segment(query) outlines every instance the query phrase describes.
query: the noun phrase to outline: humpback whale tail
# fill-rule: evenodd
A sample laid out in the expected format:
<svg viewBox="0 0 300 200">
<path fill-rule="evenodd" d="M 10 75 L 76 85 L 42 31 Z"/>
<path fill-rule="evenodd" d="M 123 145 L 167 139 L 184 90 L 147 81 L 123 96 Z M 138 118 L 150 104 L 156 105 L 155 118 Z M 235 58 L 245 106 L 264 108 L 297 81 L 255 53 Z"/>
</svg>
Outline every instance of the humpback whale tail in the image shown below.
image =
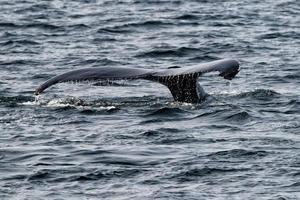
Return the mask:
<svg viewBox="0 0 300 200">
<path fill-rule="evenodd" d="M 113 67 L 89 68 L 76 70 L 65 73 L 54 77 L 42 84 L 36 89 L 35 94 L 37 95 L 41 93 L 46 89 L 54 84 L 71 81 L 90 81 L 113 80 L 118 80 L 125 79 L 129 80 L 138 79 L 143 79 L 158 82 L 168 87 L 175 101 L 191 103 L 196 103 L 201 101 L 205 98 L 205 94 L 197 81 L 198 77 L 202 75 L 200 74 L 216 71 L 220 73 L 218 75 L 230 80 L 239 72 L 239 63 L 235 60 L 225 59 L 183 68 L 172 68 L 164 70 L 156 71 L 144 69 L 131 68 Z"/>
</svg>

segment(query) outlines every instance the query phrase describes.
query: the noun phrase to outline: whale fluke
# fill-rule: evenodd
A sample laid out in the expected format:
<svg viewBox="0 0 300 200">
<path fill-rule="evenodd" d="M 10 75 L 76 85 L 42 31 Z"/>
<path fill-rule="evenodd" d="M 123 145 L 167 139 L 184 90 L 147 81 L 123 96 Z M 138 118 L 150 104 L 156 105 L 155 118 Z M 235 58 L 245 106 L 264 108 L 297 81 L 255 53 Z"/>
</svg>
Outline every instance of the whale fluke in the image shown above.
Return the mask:
<svg viewBox="0 0 300 200">
<path fill-rule="evenodd" d="M 202 101 L 206 95 L 197 80 L 201 74 L 216 71 L 220 73 L 218 75 L 230 80 L 235 77 L 239 70 L 239 64 L 236 60 L 226 59 L 216 61 L 182 68 L 176 66 L 168 69 L 155 71 L 146 69 L 115 67 L 88 68 L 71 71 L 54 77 L 48 80 L 37 88 L 34 95 L 38 95 L 51 86 L 58 83 L 73 81 L 103 81 L 124 80 L 143 79 L 158 82 L 168 87 L 175 101 L 191 103 L 196 103 Z"/>
</svg>

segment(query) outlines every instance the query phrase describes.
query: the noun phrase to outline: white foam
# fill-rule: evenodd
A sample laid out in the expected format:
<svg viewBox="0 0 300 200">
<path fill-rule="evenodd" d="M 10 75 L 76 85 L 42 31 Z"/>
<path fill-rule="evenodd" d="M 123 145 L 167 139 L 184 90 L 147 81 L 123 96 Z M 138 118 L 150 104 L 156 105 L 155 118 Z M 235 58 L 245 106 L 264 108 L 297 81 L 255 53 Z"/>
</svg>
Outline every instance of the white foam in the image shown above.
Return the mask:
<svg viewBox="0 0 300 200">
<path fill-rule="evenodd" d="M 46 107 L 72 107 L 79 110 L 88 110 L 86 109 L 101 111 L 105 110 L 109 110 L 116 109 L 116 107 L 114 106 L 101 106 L 97 107 L 91 106 L 80 105 L 76 105 L 68 103 L 65 103 L 64 100 L 60 99 L 54 99 L 52 100 L 46 104 Z"/>
<path fill-rule="evenodd" d="M 29 102 L 24 102 L 20 103 L 21 105 L 32 106 L 40 105 L 40 103 L 35 101 L 27 101 Z"/>
<path fill-rule="evenodd" d="M 87 110 L 87 109 L 100 111 L 107 110 L 112 110 L 117 108 L 114 106 L 99 106 L 81 105 L 76 105 L 73 103 L 68 103 L 67 100 L 63 99 L 53 99 L 48 102 L 43 102 L 38 98 L 36 98 L 35 101 L 31 101 L 25 102 L 20 103 L 20 105 L 31 106 L 39 106 L 56 108 L 71 107 L 80 110 Z"/>
<path fill-rule="evenodd" d="M 52 99 L 54 100 L 50 100 L 46 105 L 48 107 L 67 107 L 72 106 L 70 107 L 75 107 L 75 105 L 67 103 L 64 103 L 62 99 Z"/>
</svg>

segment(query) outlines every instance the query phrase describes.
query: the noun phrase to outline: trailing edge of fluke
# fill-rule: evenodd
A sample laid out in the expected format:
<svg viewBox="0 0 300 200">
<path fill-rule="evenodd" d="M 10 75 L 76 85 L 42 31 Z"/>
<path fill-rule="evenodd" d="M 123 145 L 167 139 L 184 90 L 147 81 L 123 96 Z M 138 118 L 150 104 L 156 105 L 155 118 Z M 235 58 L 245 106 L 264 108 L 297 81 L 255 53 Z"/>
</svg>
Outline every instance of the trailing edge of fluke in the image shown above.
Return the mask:
<svg viewBox="0 0 300 200">
<path fill-rule="evenodd" d="M 205 93 L 197 81 L 198 77 L 205 73 L 217 71 L 219 75 L 226 79 L 230 80 L 236 76 L 240 69 L 238 61 L 230 59 L 224 59 L 192 66 L 180 68 L 172 68 L 161 70 L 154 70 L 133 68 L 115 67 L 110 67 L 88 68 L 70 71 L 54 77 L 41 84 L 35 91 L 35 95 L 38 95 L 51 86 L 59 83 L 73 81 L 101 81 L 126 80 L 143 79 L 158 82 L 168 87 L 175 101 L 191 103 L 198 103 L 204 100 L 206 95 Z"/>
</svg>

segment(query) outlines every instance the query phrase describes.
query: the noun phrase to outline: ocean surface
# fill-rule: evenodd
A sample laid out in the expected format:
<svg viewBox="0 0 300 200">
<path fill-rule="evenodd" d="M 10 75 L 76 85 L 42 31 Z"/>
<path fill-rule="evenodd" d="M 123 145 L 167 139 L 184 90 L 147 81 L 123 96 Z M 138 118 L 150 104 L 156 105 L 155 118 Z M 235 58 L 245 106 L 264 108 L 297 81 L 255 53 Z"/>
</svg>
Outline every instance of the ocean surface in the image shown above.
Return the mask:
<svg viewBox="0 0 300 200">
<path fill-rule="evenodd" d="M 300 199 L 300 4 L 300 0 L 252 0 L 248 1 L 220 0 L 110 0 L 0 0 L 0 200 L 41 199 L 94 199 L 141 200 L 152 199 L 173 200 L 177 199 L 202 200 L 210 199 L 225 200 L 252 199 L 273 200 Z M 234 80 L 229 81 L 212 74 L 206 74 L 199 78 L 199 82 L 210 96 L 202 104 L 191 104 L 174 102 L 167 88 L 157 83 L 146 81 L 120 81 L 113 83 L 66 83 L 53 86 L 36 100 L 33 94 L 36 87 L 51 77 L 71 70 L 92 67 L 135 67 L 143 69 L 165 69 L 172 66 L 189 66 L 224 58 L 234 58 L 240 62 L 241 70 Z"/>
</svg>

